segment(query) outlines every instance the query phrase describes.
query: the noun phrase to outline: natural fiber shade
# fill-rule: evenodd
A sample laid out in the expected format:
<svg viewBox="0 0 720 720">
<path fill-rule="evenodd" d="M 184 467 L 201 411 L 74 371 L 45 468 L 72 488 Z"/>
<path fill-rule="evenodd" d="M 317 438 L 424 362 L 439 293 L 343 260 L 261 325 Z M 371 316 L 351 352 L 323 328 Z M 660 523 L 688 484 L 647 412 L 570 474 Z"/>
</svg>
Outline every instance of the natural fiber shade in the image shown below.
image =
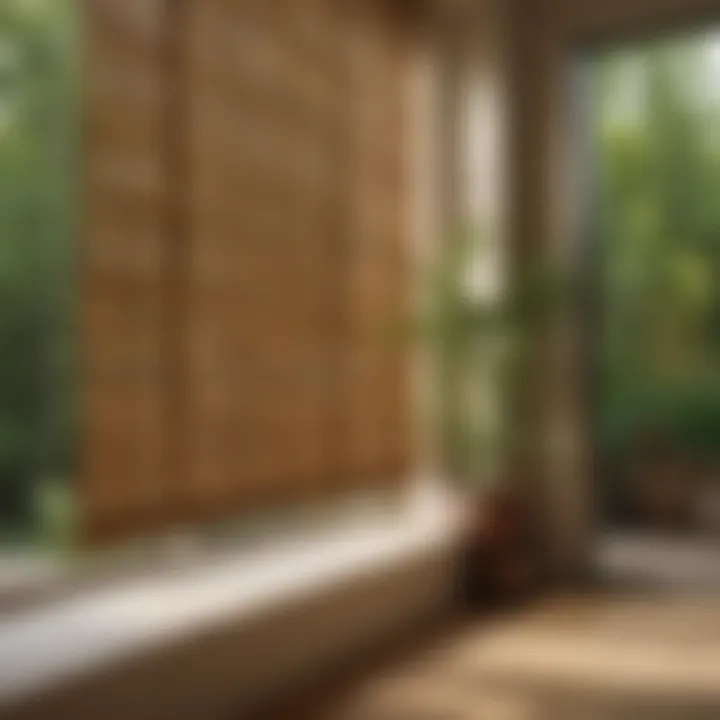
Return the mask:
<svg viewBox="0 0 720 720">
<path fill-rule="evenodd" d="M 90 538 L 125 536 L 183 522 L 208 521 L 258 506 L 352 488 L 367 482 L 397 482 L 410 461 L 407 349 L 396 340 L 407 310 L 406 155 L 404 104 L 407 38 L 396 13 L 378 1 L 343 12 L 333 2 L 288 3 L 280 13 L 274 4 L 219 0 L 195 0 L 169 5 L 159 0 L 93 0 L 87 4 L 86 196 L 87 218 L 82 256 L 84 359 L 83 505 L 85 530 Z"/>
</svg>

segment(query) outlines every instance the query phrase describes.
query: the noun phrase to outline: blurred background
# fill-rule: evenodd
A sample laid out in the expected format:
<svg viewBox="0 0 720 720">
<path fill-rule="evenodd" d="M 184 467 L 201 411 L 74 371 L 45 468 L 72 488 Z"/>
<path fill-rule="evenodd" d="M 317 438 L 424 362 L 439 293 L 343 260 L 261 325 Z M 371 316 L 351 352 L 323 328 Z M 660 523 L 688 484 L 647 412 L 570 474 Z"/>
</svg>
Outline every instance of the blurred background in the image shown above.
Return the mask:
<svg viewBox="0 0 720 720">
<path fill-rule="evenodd" d="M 53 715 L 55 687 L 79 719 L 139 717 L 235 717 L 239 702 L 273 694 L 281 673 L 315 681 L 346 656 L 408 628 L 414 653 L 430 620 L 442 619 L 438 654 L 383 668 L 370 695 L 396 714 L 368 714 L 362 695 L 357 714 L 331 711 L 329 718 L 417 717 L 435 707 L 454 707 L 458 718 L 717 717 L 720 662 L 717 604 L 720 585 L 720 29 L 705 10 L 712 2 L 501 0 L 246 3 L 239 0 L 0 0 L 0 706 L 6 692 Z M 144 673 L 148 637 L 160 643 L 193 637 L 187 656 L 170 647 L 160 667 Z M 123 657 L 137 673 L 110 691 L 90 670 Z"/>
<path fill-rule="evenodd" d="M 599 334 L 599 436 L 604 466 L 602 479 L 606 518 L 613 523 L 717 532 L 720 420 L 718 333 L 718 267 L 720 163 L 719 108 L 720 37 L 715 29 L 610 47 L 593 60 L 592 72 L 596 93 L 596 137 L 599 180 L 597 205 L 600 228 Z"/>
<path fill-rule="evenodd" d="M 0 347 L 0 537 L 3 545 L 39 541 L 42 531 L 40 514 L 54 511 L 43 506 L 63 503 L 77 471 L 75 427 L 78 356 L 76 335 L 77 313 L 76 235 L 79 228 L 78 218 L 81 114 L 78 71 L 80 55 L 76 9 L 72 2 L 26 2 L 11 0 L 0 8 Z"/>
<path fill-rule="evenodd" d="M 584 170 L 587 213 L 582 217 L 595 249 L 586 256 L 584 322 L 592 326 L 586 337 L 591 431 L 597 466 L 594 494 L 601 523 L 608 527 L 680 533 L 720 532 L 720 245 L 720 91 L 720 39 L 715 28 L 595 45 L 576 60 L 584 87 L 582 141 L 589 152 Z M 78 328 L 78 237 L 82 204 L 80 151 L 82 137 L 80 12 L 70 0 L 6 0 L 0 27 L 0 295 L 0 541 L 4 547 L 67 545 L 77 533 L 78 394 L 81 365 Z M 487 488 L 501 483 L 509 456 L 528 455 L 527 442 L 513 417 L 513 387 L 523 373 L 519 346 L 527 343 L 541 316 L 570 300 L 571 271 L 536 261 L 514 284 L 508 280 L 512 259 L 506 243 L 512 220 L 504 194 L 507 101 L 497 68 L 502 51 L 500 36 L 488 34 L 465 58 L 468 30 L 464 39 L 444 45 L 445 71 L 463 90 L 446 88 L 443 121 L 450 148 L 465 159 L 435 189 L 446 196 L 438 227 L 439 245 L 420 282 L 419 338 L 430 345 L 441 370 L 433 378 L 435 403 L 435 425 L 445 467 L 463 482 Z"/>
</svg>

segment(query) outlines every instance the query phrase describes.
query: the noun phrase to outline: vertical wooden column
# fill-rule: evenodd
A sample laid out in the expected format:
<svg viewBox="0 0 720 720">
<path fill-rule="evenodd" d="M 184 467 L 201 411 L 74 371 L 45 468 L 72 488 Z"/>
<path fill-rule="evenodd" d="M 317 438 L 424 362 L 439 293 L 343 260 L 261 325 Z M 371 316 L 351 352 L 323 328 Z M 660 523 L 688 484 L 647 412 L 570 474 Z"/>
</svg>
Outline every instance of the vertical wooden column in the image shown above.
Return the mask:
<svg viewBox="0 0 720 720">
<path fill-rule="evenodd" d="M 510 148 L 512 152 L 512 247 L 515 272 L 547 264 L 568 275 L 574 271 L 568 250 L 580 240 L 568 236 L 562 218 L 573 199 L 567 188 L 567 157 L 576 150 L 572 145 L 576 135 L 569 110 L 570 90 L 568 82 L 573 56 L 564 25 L 570 16 L 552 0 L 536 0 L 530 3 L 511 3 L 506 11 L 510 52 L 509 99 L 511 103 Z M 542 514 L 547 559 L 560 578 L 585 573 L 592 561 L 591 474 L 582 456 L 587 439 L 580 428 L 586 418 L 581 402 L 582 374 L 577 364 L 579 336 L 570 337 L 565 317 L 558 311 L 548 324 L 534 331 L 517 401 L 519 431 L 532 442 L 519 471 Z"/>
</svg>

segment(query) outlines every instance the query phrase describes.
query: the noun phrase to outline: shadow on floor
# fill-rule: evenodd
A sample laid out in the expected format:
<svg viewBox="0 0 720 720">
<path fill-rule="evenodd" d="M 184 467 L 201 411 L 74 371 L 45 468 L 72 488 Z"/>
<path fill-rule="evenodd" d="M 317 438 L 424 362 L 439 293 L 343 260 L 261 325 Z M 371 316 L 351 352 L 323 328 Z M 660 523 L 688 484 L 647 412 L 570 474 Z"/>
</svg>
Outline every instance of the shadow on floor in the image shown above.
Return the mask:
<svg viewBox="0 0 720 720">
<path fill-rule="evenodd" d="M 620 592 L 603 590 L 551 598 L 504 617 L 471 617 L 410 653 L 363 677 L 337 694 L 311 717 L 320 720 L 712 720 L 720 719 L 720 592 L 710 591 L 720 589 L 720 546 L 616 536 L 602 539 L 599 548 L 599 566 L 607 584 L 617 581 Z"/>
</svg>

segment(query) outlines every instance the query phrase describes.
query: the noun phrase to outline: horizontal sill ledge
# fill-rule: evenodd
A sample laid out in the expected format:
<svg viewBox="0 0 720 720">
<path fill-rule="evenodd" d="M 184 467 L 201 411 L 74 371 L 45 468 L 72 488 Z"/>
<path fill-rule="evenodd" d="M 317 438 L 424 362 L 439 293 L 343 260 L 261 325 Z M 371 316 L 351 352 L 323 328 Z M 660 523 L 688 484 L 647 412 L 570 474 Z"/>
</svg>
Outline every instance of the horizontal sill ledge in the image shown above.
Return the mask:
<svg viewBox="0 0 720 720">
<path fill-rule="evenodd" d="M 458 534 L 458 516 L 445 505 L 441 511 L 431 503 L 415 504 L 396 515 L 359 525 L 337 527 L 259 550 L 245 551 L 199 568 L 178 570 L 153 578 L 144 577 L 118 587 L 96 589 L 53 604 L 7 617 L 0 622 L 0 707 L 17 708 L 45 693 L 83 681 L 84 676 L 147 655 L 198 633 L 206 633 L 227 623 L 252 623 L 258 616 L 368 575 L 374 575 L 423 557 L 452 550 Z"/>
</svg>

